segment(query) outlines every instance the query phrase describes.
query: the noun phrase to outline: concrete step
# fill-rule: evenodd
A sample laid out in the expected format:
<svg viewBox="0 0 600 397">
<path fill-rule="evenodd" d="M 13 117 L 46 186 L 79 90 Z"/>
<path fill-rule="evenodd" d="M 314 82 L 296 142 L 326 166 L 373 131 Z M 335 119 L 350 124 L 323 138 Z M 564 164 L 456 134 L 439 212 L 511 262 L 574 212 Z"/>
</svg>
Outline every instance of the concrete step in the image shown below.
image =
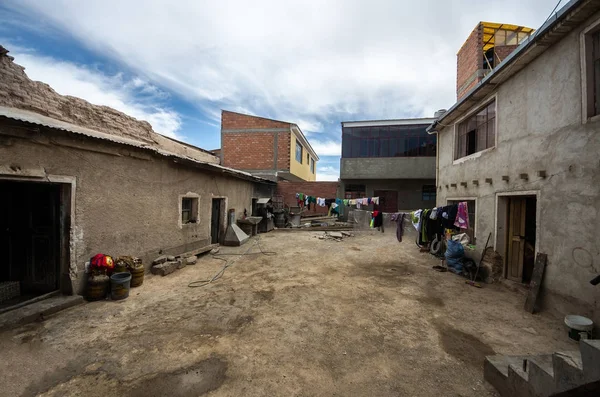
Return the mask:
<svg viewBox="0 0 600 397">
<path fill-rule="evenodd" d="M 580 343 L 580 351 L 583 365 L 584 379 L 586 383 L 594 382 L 600 380 L 600 340 L 582 340 Z"/>
<path fill-rule="evenodd" d="M 555 391 L 554 371 L 553 366 L 552 355 L 542 355 L 538 356 L 533 356 L 527 359 L 528 362 L 527 367 L 527 371 L 529 375 L 529 382 L 533 390 L 537 396 L 544 397 L 551 396 Z"/>
<path fill-rule="evenodd" d="M 510 391 L 510 396 L 521 397 L 536 397 L 532 387 L 529 382 L 529 375 L 526 369 L 527 362 L 526 358 L 519 363 L 515 364 L 510 364 L 508 368 L 508 375 L 507 380 L 508 388 Z"/>
<path fill-rule="evenodd" d="M 0 331 L 26 324 L 37 320 L 58 312 L 67 308 L 75 306 L 84 303 L 83 297 L 78 295 L 71 296 L 61 296 L 51 297 L 47 299 L 27 305 L 5 313 L 0 314 Z"/>
<path fill-rule="evenodd" d="M 556 392 L 563 392 L 577 387 L 585 383 L 583 371 L 583 367 L 581 354 L 579 351 L 555 352 L 552 357 L 554 374 L 555 388 Z"/>
<path fill-rule="evenodd" d="M 511 356 L 495 355 L 493 356 L 486 356 L 484 363 L 484 379 L 493 386 L 494 386 L 501 396 L 513 396 L 514 394 L 512 387 L 510 387 L 508 380 L 510 366 L 518 367 L 523 365 L 523 362 L 528 356 Z"/>
</svg>

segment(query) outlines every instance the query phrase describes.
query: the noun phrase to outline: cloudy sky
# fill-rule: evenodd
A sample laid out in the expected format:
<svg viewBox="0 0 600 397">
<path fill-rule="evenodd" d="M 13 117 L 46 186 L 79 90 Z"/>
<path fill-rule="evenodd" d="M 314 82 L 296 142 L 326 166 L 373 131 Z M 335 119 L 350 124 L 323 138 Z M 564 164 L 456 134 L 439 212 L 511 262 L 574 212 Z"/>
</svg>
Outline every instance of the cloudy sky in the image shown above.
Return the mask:
<svg viewBox="0 0 600 397">
<path fill-rule="evenodd" d="M 556 4 L 557 0 L 507 0 L 501 1 L 453 0 L 385 1 L 379 0 L 221 1 L 185 0 L 2 0 L 0 4 L 0 44 L 7 48 L 32 79 L 47 82 L 59 93 L 81 97 L 93 103 L 110 106 L 151 123 L 156 131 L 208 149 L 219 147 L 220 110 L 225 109 L 293 122 L 300 126 L 321 158 L 316 171 L 319 180 L 334 180 L 338 178 L 341 133 L 340 121 L 431 116 L 436 109 L 450 107 L 455 101 L 456 53 L 478 21 L 503 22 L 539 28 Z"/>
</svg>

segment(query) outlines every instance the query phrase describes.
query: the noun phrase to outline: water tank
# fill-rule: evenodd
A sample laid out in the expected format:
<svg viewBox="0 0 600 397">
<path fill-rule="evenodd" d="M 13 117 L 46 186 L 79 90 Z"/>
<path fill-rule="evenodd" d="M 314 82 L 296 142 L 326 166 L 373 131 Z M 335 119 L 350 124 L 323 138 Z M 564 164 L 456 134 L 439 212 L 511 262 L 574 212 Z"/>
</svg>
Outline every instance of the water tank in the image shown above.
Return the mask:
<svg viewBox="0 0 600 397">
<path fill-rule="evenodd" d="M 434 113 L 434 118 L 438 119 L 442 117 L 447 111 L 447 109 L 440 109 Z"/>
</svg>

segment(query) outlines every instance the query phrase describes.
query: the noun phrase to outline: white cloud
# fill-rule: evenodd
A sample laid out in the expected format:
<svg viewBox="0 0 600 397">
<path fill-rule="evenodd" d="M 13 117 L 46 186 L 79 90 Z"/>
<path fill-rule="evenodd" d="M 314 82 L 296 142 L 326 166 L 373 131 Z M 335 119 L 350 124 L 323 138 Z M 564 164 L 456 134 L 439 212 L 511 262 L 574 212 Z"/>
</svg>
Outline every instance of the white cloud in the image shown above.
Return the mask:
<svg viewBox="0 0 600 397">
<path fill-rule="evenodd" d="M 214 121 L 220 116 L 219 109 L 245 109 L 249 113 L 296 122 L 306 131 L 319 132 L 326 128 L 329 136 L 339 129 L 339 120 L 362 118 L 377 119 L 432 115 L 436 109 L 450 107 L 455 101 L 456 53 L 475 25 L 482 20 L 519 24 L 538 28 L 555 4 L 546 0 L 483 2 L 475 0 L 405 2 L 384 0 L 309 0 L 298 2 L 267 0 L 244 2 L 240 0 L 167 2 L 159 0 L 105 0 L 69 1 L 8 0 L 8 6 L 29 18 L 40 19 L 76 38 L 97 53 L 111 57 L 149 79 L 149 83 L 173 90 L 195 104 Z M 158 117 L 168 130 L 175 126 Z"/>
<path fill-rule="evenodd" d="M 315 151 L 319 157 L 326 156 L 341 156 L 341 144 L 337 142 L 331 141 L 326 141 L 324 142 L 320 141 L 310 140 L 310 144 Z"/>
<path fill-rule="evenodd" d="M 175 138 L 181 125 L 181 118 L 176 112 L 162 107 L 156 102 L 167 95 L 157 87 L 138 77 L 127 80 L 120 74 L 114 75 L 106 75 L 99 71 L 89 67 L 38 55 L 31 51 L 21 52 L 17 46 L 17 50 L 11 51 L 11 55 L 15 57 L 15 62 L 25 67 L 27 75 L 33 80 L 39 80 L 48 84 L 61 95 L 69 95 L 82 98 L 94 104 L 108 106 L 123 112 L 138 119 L 148 121 L 156 132 Z M 16 48 L 13 46 L 7 45 L 12 50 Z"/>
<path fill-rule="evenodd" d="M 321 167 L 317 166 L 317 172 L 316 177 L 317 181 L 337 181 L 339 177 L 339 170 L 333 167 L 327 166 L 325 166 Z"/>
</svg>

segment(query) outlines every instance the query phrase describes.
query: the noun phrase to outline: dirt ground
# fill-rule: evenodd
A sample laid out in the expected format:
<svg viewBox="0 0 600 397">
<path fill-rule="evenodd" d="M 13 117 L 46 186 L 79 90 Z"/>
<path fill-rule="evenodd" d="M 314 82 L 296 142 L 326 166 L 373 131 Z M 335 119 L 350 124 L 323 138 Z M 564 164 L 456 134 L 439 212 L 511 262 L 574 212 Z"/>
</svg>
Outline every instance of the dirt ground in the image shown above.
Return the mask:
<svg viewBox="0 0 600 397">
<path fill-rule="evenodd" d="M 440 262 L 428 254 L 420 252 L 410 238 L 399 244 L 392 232 L 365 231 L 339 242 L 316 239 L 317 232 L 273 232 L 260 237 L 262 249 L 278 253 L 272 257 L 260 254 L 229 258 L 234 262 L 221 280 L 202 288 L 188 288 L 190 281 L 208 278 L 221 268 L 224 262 L 205 254 L 197 263 L 165 277 L 147 275 L 143 286 L 132 290 L 128 300 L 95 302 L 71 308 L 41 321 L 0 334 L 0 395 L 89 396 L 127 395 L 136 396 L 484 396 L 497 394 L 483 379 L 483 356 L 493 354 L 525 354 L 577 348 L 569 342 L 560 320 L 547 312 L 531 316 L 523 311 L 524 296 L 497 283 L 480 289 L 466 285 L 460 277 L 430 269 Z M 253 240 L 241 247 L 223 248 L 220 252 L 259 252 Z"/>
</svg>

